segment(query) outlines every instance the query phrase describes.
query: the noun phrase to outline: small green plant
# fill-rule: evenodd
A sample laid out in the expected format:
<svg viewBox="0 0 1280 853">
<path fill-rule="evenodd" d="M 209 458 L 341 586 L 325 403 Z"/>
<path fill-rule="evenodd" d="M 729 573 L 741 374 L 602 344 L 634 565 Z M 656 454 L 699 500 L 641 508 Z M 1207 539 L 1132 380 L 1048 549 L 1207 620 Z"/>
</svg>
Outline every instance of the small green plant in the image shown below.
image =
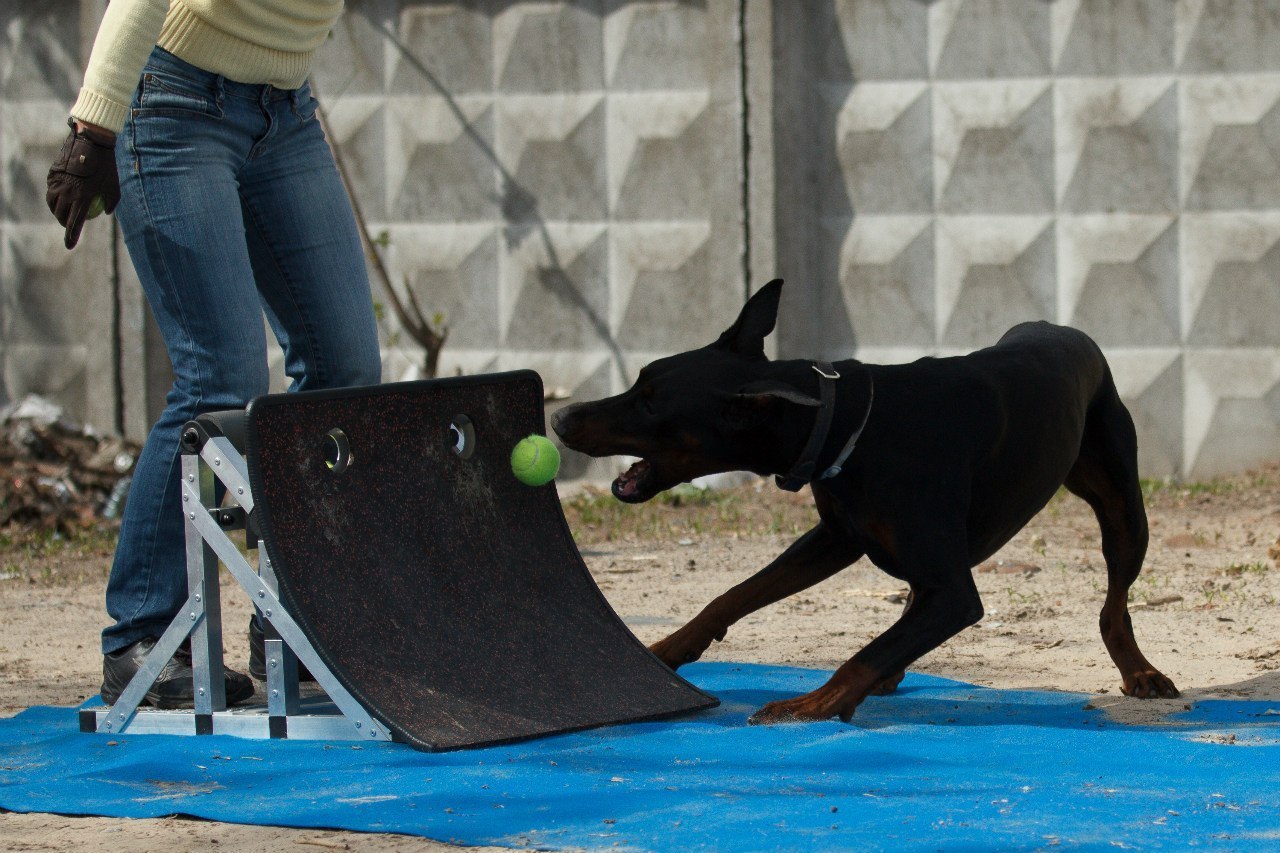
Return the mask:
<svg viewBox="0 0 1280 853">
<path fill-rule="evenodd" d="M 1144 500 L 1165 496 L 1194 497 L 1205 495 L 1219 496 L 1235 492 L 1239 487 L 1234 481 L 1223 478 L 1217 478 L 1206 481 L 1197 481 L 1187 482 L 1177 478 L 1166 477 L 1157 479 L 1140 479 L 1140 486 Z"/>
<path fill-rule="evenodd" d="M 1022 606 L 1038 602 L 1040 598 L 1039 594 L 1025 592 L 1024 590 L 1011 586 L 1007 586 L 1005 591 L 1009 604 Z"/>
<path fill-rule="evenodd" d="M 1202 592 L 1207 607 L 1213 608 L 1224 602 L 1226 597 L 1226 591 L 1220 587 L 1211 580 L 1206 580 L 1202 587 Z"/>
<path fill-rule="evenodd" d="M 103 524 L 81 528 L 73 528 L 65 533 L 56 530 L 12 531 L 0 536 L 0 550 L 6 553 L 15 553 L 25 557 L 37 559 L 64 554 L 83 556 L 95 554 L 110 554 L 114 549 L 118 533 L 115 525 Z"/>
<path fill-rule="evenodd" d="M 1269 573 L 1271 569 L 1271 565 L 1262 561 L 1255 561 L 1244 563 L 1233 563 L 1220 570 L 1222 574 L 1233 576 L 1241 576 L 1247 574 L 1253 574 L 1260 575 Z"/>
<path fill-rule="evenodd" d="M 54 530 L 28 530 L 12 527 L 0 534 L 0 582 L 14 583 L 22 581 L 45 585 L 55 583 L 100 583 L 107 573 L 118 534 L 115 524 L 105 523 L 71 528 L 65 532 Z"/>
</svg>

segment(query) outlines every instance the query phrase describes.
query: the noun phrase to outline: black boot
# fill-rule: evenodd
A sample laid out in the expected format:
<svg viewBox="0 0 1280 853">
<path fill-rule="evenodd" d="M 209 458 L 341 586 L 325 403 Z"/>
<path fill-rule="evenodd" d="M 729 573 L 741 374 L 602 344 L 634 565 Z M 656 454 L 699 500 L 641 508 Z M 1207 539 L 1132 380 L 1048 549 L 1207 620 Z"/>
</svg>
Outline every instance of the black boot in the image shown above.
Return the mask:
<svg viewBox="0 0 1280 853">
<path fill-rule="evenodd" d="M 261 682 L 266 680 L 265 639 L 265 633 L 262 625 L 257 616 L 250 617 L 249 632 L 249 641 L 250 651 L 248 667 L 250 675 Z M 304 665 L 299 662 L 298 669 L 299 682 L 315 682 L 315 678 Z"/>
<path fill-rule="evenodd" d="M 166 663 L 141 702 L 162 709 L 189 708 L 194 706 L 194 692 L 191 653 L 189 643 L 184 642 Z M 119 651 L 104 655 L 101 695 L 105 704 L 114 705 L 157 642 L 156 638 L 145 638 Z M 224 668 L 226 702 L 230 706 L 244 701 L 254 695 L 254 685 L 246 675 Z"/>
</svg>

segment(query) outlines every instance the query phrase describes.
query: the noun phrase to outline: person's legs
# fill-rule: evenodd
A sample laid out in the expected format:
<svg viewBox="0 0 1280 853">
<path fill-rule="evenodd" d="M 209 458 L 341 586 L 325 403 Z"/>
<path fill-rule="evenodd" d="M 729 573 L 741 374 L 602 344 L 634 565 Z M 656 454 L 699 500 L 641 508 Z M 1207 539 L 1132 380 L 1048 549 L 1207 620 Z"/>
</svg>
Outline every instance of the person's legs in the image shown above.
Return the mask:
<svg viewBox="0 0 1280 853">
<path fill-rule="evenodd" d="M 270 130 L 259 142 L 239 175 L 243 217 L 254 275 L 266 315 L 284 350 L 286 374 L 292 379 L 291 391 L 377 384 L 381 378 L 380 350 L 363 250 L 348 197 L 315 112 L 316 104 L 307 85 L 295 91 L 265 90 L 260 107 L 270 120 Z"/>
<path fill-rule="evenodd" d="M 317 120 L 308 88 L 290 92 L 226 81 L 157 50 L 148 66 L 117 152 L 123 197 L 117 212 L 125 239 L 173 363 L 176 381 L 138 462 L 107 592 L 107 608 L 115 623 L 103 632 L 103 654 L 119 653 L 146 638 L 160 636 L 186 598 L 185 551 L 180 505 L 178 437 L 182 425 L 200 412 L 241 406 L 268 389 L 263 310 L 282 344 L 294 390 L 368 384 L 380 382 L 380 356 L 364 258 L 351 209 Z"/>
<path fill-rule="evenodd" d="M 170 356 L 176 376 L 164 410 L 150 434 L 135 469 L 106 595 L 107 610 L 114 621 L 102 634 L 103 652 L 109 656 L 162 633 L 187 597 L 184 534 L 181 514 L 178 441 L 182 425 L 200 412 L 241 406 L 267 389 L 266 342 L 240 211 L 237 174 L 261 128 L 223 91 L 221 80 L 157 51 L 147 68 L 116 150 L 123 198 L 116 212 L 125 241 Z M 103 694 L 118 686 L 107 673 Z"/>
</svg>

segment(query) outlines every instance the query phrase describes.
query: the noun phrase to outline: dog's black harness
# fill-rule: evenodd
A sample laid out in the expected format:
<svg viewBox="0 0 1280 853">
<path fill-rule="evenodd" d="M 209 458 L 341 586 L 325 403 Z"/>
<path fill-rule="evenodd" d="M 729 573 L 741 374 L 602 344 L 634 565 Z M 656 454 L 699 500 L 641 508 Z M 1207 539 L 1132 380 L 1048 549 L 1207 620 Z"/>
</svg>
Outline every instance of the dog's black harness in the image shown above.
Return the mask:
<svg viewBox="0 0 1280 853">
<path fill-rule="evenodd" d="M 852 433 L 834 462 L 816 477 L 817 457 L 824 446 L 834 417 L 835 403 L 835 383 L 842 377 L 830 362 L 815 362 L 810 366 L 820 376 L 820 407 L 807 443 L 788 475 L 775 475 L 775 483 L 782 489 L 795 492 L 814 479 L 827 479 L 837 476 L 854 448 L 868 421 L 874 399 L 874 379 L 868 369 L 869 398 L 866 412 L 862 421 Z"/>
</svg>

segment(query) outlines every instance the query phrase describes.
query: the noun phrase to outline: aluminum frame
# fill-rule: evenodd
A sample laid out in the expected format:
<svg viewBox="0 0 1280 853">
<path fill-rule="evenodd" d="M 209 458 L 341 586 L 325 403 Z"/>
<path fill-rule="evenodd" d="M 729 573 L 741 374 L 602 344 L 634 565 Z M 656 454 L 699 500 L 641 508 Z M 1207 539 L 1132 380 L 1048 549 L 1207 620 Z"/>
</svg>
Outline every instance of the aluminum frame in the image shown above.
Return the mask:
<svg viewBox="0 0 1280 853">
<path fill-rule="evenodd" d="M 182 451 L 181 470 L 189 597 L 115 703 L 111 707 L 80 710 L 81 731 L 111 734 L 223 734 L 256 739 L 279 738 L 330 740 L 391 741 L 390 730 L 370 714 L 333 675 L 278 596 L 276 578 L 265 548 L 260 548 L 246 522 L 255 504 L 244 458 L 228 438 L 216 436 L 203 441 L 198 452 Z M 223 671 L 221 600 L 218 565 L 224 565 L 266 621 L 266 703 L 227 708 L 224 679 L 212 676 Z M 191 637 L 194 707 L 189 710 L 164 710 L 140 707 L 144 697 L 170 658 L 186 638 Z M 299 661 L 307 667 L 326 696 L 302 696 L 298 682 Z M 246 550 L 259 553 L 256 569 L 228 534 L 245 529 Z M 217 505 L 217 482 L 224 486 L 229 505 Z"/>
</svg>

